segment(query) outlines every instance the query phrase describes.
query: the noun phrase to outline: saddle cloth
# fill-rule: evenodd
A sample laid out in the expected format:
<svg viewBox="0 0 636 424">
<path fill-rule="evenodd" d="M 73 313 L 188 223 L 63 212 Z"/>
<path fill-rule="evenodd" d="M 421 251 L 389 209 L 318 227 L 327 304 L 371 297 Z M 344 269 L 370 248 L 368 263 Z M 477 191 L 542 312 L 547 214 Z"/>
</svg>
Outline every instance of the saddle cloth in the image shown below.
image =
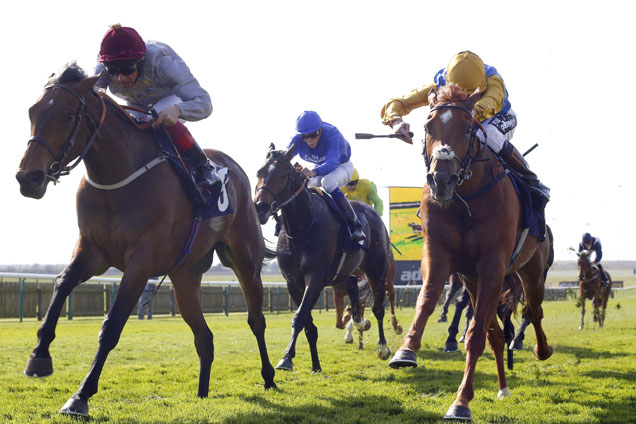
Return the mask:
<svg viewBox="0 0 636 424">
<path fill-rule="evenodd" d="M 211 192 L 206 189 L 201 189 L 202 199 L 198 192 L 193 176 L 195 167 L 187 159 L 182 157 L 180 160 L 175 148 L 167 133 L 161 128 L 148 127 L 157 143 L 160 150 L 170 164 L 177 175 L 184 183 L 187 195 L 194 204 L 194 216 L 198 216 L 202 219 L 221 216 L 229 214 L 233 212 L 227 192 L 227 185 L 229 181 L 229 170 L 227 167 L 217 168 L 216 172 L 222 182 L 221 189 L 215 192 Z M 185 165 L 187 169 L 182 166 Z"/>
</svg>

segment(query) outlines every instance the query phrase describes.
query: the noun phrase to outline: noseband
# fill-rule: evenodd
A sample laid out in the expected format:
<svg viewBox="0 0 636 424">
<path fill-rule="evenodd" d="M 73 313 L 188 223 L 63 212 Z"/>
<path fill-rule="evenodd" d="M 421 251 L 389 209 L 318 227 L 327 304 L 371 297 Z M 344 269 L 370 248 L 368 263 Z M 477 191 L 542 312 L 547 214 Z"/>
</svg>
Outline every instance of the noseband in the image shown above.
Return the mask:
<svg viewBox="0 0 636 424">
<path fill-rule="evenodd" d="M 54 159 L 47 172 L 47 177 L 55 183 L 59 183 L 59 176 L 68 175 L 73 168 L 74 168 L 83 160 L 99 132 L 99 130 L 105 119 L 106 111 L 106 107 L 102 96 L 99 96 L 102 104 L 102 112 L 98 124 L 93 120 L 86 110 L 85 98 L 69 87 L 61 84 L 53 84 L 45 87 L 45 90 L 59 88 L 66 90 L 79 100 L 80 104 L 76 113 L 74 126 L 70 137 L 60 153 L 56 153 L 51 144 L 41 137 L 35 135 L 30 138 L 27 143 L 36 142 L 42 145 L 50 152 Z M 62 165 L 75 143 L 77 134 L 84 115 L 85 115 L 93 128 L 93 132 L 86 143 L 85 147 L 74 163 L 66 166 Z"/>
<path fill-rule="evenodd" d="M 463 159 L 460 159 L 454 154 L 451 160 L 455 160 L 459 165 L 459 170 L 457 171 L 458 181 L 457 186 L 461 185 L 464 180 L 469 180 L 472 176 L 472 169 L 474 162 L 480 155 L 482 151 L 482 143 L 478 141 L 477 144 L 477 151 L 473 156 L 472 151 L 472 147 L 477 137 L 477 131 L 480 129 L 486 138 L 486 133 L 480 122 L 472 116 L 471 111 L 465 107 L 453 104 L 442 104 L 431 108 L 430 113 L 438 110 L 447 109 L 456 109 L 468 113 L 471 117 L 473 125 L 471 131 L 468 151 Z M 425 135 L 424 139 L 423 154 L 425 163 L 428 173 L 432 165 L 436 158 L 430 156 L 427 150 L 427 135 Z"/>
<path fill-rule="evenodd" d="M 274 200 L 270 207 L 270 211 L 273 215 L 285 206 L 293 201 L 306 187 L 308 179 L 309 178 L 305 177 L 300 187 L 285 200 L 281 202 L 276 194 L 268 187 L 265 184 L 255 190 L 256 195 L 260 190 L 269 192 L 273 196 Z M 287 192 L 287 187 L 291 185 L 292 177 L 292 172 L 294 169 L 293 165 L 289 164 L 288 173 L 289 177 L 283 191 Z M 290 189 L 291 192 L 291 186 Z"/>
</svg>

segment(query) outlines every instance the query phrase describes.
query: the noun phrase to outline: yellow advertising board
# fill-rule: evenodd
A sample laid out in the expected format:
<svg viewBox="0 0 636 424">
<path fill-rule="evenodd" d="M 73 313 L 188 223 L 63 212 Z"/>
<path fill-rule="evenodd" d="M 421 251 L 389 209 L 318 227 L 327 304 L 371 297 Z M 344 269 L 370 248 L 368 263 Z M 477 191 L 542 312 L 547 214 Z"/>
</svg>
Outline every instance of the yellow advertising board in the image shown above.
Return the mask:
<svg viewBox="0 0 636 424">
<path fill-rule="evenodd" d="M 420 261 L 422 249 L 421 221 L 417 214 L 422 195 L 422 187 L 389 187 L 390 217 L 389 216 L 390 232 L 390 240 L 400 253 L 394 252 L 396 261 Z"/>
</svg>

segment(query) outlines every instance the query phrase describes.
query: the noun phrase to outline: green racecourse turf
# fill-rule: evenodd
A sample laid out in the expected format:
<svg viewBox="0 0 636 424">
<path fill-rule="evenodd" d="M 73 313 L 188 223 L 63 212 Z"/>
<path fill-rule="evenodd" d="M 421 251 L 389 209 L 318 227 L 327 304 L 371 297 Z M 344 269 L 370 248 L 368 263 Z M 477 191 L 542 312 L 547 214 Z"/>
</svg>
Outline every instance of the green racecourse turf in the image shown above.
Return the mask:
<svg viewBox="0 0 636 424">
<path fill-rule="evenodd" d="M 158 316 L 151 321 L 138 321 L 134 315 L 127 324 L 117 347 L 111 352 L 103 371 L 98 393 L 89 400 L 91 423 L 421 423 L 438 422 L 452 402 L 463 373 L 463 353 L 445 354 L 440 351 L 446 335 L 447 324 L 437 324 L 437 309 L 425 332 L 417 369 L 393 370 L 377 358 L 374 347 L 377 335 L 375 320 L 367 338 L 364 352 L 343 343 L 343 331 L 334 328 L 334 311 L 313 314 L 319 329 L 319 349 L 323 370 L 321 374 L 312 375 L 307 343 L 303 333 L 299 338 L 293 372 L 276 371 L 277 390 L 264 391 L 256 343 L 246 323 L 246 314 L 208 315 L 206 319 L 214 334 L 215 351 L 209 399 L 196 399 L 198 362 L 190 330 L 179 317 Z M 497 385 L 493 357 L 488 347 L 478 363 L 475 381 L 475 397 L 471 404 L 475 423 L 636 423 L 636 295 L 628 298 L 610 300 L 605 328 L 599 330 L 591 321 L 591 313 L 587 314 L 587 328 L 577 331 L 580 314 L 573 301 L 545 303 L 545 330 L 555 354 L 545 362 L 536 361 L 530 350 L 536 339 L 530 326 L 526 337 L 526 350 L 515 353 L 515 370 L 507 373 L 512 398 L 496 401 Z M 55 373 L 46 379 L 28 379 L 22 372 L 28 356 L 35 344 L 38 321 L 0 320 L 0 423 L 77 423 L 77 419 L 60 415 L 56 412 L 76 390 L 87 372 L 96 350 L 101 318 L 77 318 L 71 321 L 61 318 L 51 350 Z M 291 314 L 267 314 L 267 339 L 272 365 L 279 360 L 288 341 Z M 398 310 L 398 317 L 405 329 L 409 326 L 414 309 Z M 400 346 L 402 337 L 387 330 L 390 348 L 394 351 Z"/>
</svg>

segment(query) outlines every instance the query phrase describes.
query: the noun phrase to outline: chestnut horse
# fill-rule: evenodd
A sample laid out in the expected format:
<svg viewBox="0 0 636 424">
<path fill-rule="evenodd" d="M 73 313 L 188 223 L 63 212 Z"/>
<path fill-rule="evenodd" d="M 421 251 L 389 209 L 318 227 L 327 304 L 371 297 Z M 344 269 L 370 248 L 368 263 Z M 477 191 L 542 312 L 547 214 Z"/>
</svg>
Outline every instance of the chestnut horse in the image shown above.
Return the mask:
<svg viewBox="0 0 636 424">
<path fill-rule="evenodd" d="M 191 328 L 200 362 L 198 397 L 208 397 L 210 370 L 214 357 L 213 336 L 202 313 L 199 291 L 202 275 L 210 266 L 215 250 L 224 265 L 231 268 L 239 280 L 248 305 L 248 323 L 257 341 L 261 359 L 261 372 L 266 388 L 276 387 L 274 380 L 275 372 L 268 358 L 265 339 L 265 320 L 262 310 L 263 292 L 260 274 L 266 250 L 255 207 L 251 201 L 249 179 L 237 163 L 220 151 L 211 150 L 206 153 L 217 163 L 228 168 L 231 177 L 222 189 L 233 209 L 233 213 L 201 221 L 197 236 L 193 222 L 193 204 L 184 192 L 183 183 L 162 156 L 150 131 L 140 129 L 102 93 L 96 94 L 93 87 L 99 77 L 87 78 L 83 70 L 72 63 L 57 77 L 49 80 L 43 94 L 30 109 L 31 137 L 16 176 L 23 196 L 39 199 L 43 197 L 50 181 L 68 173 L 80 160 L 84 159 L 87 175 L 80 183 L 77 194 L 77 214 L 80 233 L 70 264 L 57 277 L 52 298 L 45 317 L 38 331 L 38 342 L 24 371 L 30 377 L 45 377 L 53 372 L 49 347 L 55 337 L 55 330 L 63 303 L 75 287 L 95 275 L 101 275 L 112 265 L 123 272 L 118 294 L 101 327 L 98 350 L 88 374 L 77 391 L 59 412 L 88 416 L 88 399 L 98 391 L 98 381 L 108 354 L 117 344 L 124 326 L 150 277 L 169 273 L 182 317 Z M 121 181 L 131 181 L 118 188 L 108 189 L 97 188 L 87 182 L 87 178 L 106 186 Z M 140 169 L 149 170 L 136 178 L 127 178 Z M 187 243 L 191 252 L 181 261 L 183 253 Z"/>
<path fill-rule="evenodd" d="M 604 326 L 605 313 L 612 285 L 611 277 L 607 271 L 603 270 L 608 281 L 609 282 L 605 288 L 601 291 L 602 281 L 600 274 L 601 270 L 590 262 L 589 258 L 591 251 L 584 250 L 577 253 L 578 259 L 579 297 L 578 303 L 581 305 L 581 319 L 580 330 L 584 328 L 585 302 L 586 298 L 592 300 L 594 309 L 594 321 L 598 321 L 600 329 Z"/>
<path fill-rule="evenodd" d="M 426 135 L 423 153 L 427 167 L 428 190 L 424 188 L 420 207 L 422 223 L 423 249 L 421 266 L 423 286 L 417 300 L 415 317 L 401 347 L 390 362 L 391 367 L 417 366 L 416 352 L 421 346 L 421 340 L 425 326 L 437 303 L 446 281 L 453 272 L 460 272 L 465 278 L 465 284 L 474 306 L 474 316 L 467 331 L 465 372 L 454 402 L 444 418 L 471 420 L 469 402 L 474 396 L 473 381 L 477 360 L 482 355 L 487 336 L 494 353 L 498 374 L 499 398 L 511 395 L 506 382 L 503 358 L 504 334 L 497 321 L 496 312 L 505 275 L 516 272 L 522 280 L 528 318 L 534 325 L 537 341 L 534 352 L 539 359 L 544 360 L 551 356 L 552 351 L 541 326 L 545 276 L 548 266 L 551 247 L 549 234 L 543 242 L 529 234 L 521 247 L 515 249 L 522 234 L 522 208 L 512 182 L 495 154 L 480 142 L 475 133 L 481 126 L 471 113 L 474 105 L 481 95 L 478 91 L 468 98 L 458 86 L 450 84 L 441 88 L 439 98 L 434 90 L 428 98 L 431 109 L 425 125 Z"/>
<path fill-rule="evenodd" d="M 311 311 L 325 286 L 330 285 L 345 287 L 352 303 L 353 320 L 358 328 L 364 328 L 365 324 L 360 316 L 357 277 L 350 275 L 359 268 L 367 276 L 376 296 L 373 311 L 378 323 L 379 338 L 378 345 L 378 358 L 387 360 L 391 354 L 383 331 L 385 284 L 392 254 L 389 237 L 382 220 L 373 207 L 357 201 L 350 202 L 362 224 L 366 238 L 363 246 L 348 246 L 344 236 L 345 225 L 329 205 L 327 195 L 318 190 L 306 188 L 306 179 L 290 162 L 295 155 L 295 144 L 287 151 L 277 151 L 272 143 L 264 165 L 257 172 L 258 182 L 254 200 L 262 224 L 266 223 L 270 216 L 280 210 L 283 224 L 278 238 L 277 259 L 291 296 L 298 308 L 292 320 L 292 336 L 283 357 L 277 365 L 277 369 L 292 370 L 297 338 L 300 332 L 304 328 L 311 352 L 312 372 L 322 371 L 316 347 L 318 332 L 311 315 Z"/>
<path fill-rule="evenodd" d="M 345 316 L 344 313 L 344 299 L 347 292 L 334 286 L 333 291 L 336 316 L 336 328 L 343 329 L 347 328 L 345 338 L 346 343 L 353 343 L 352 326 L 352 311 L 349 307 Z M 386 293 L 389 303 L 392 327 L 397 335 L 401 334 L 403 330 L 399 324 L 395 315 L 394 305 L 395 303 L 395 294 L 393 282 L 395 273 L 395 262 L 392 254 L 390 258 L 389 269 L 385 281 Z M 358 289 L 363 285 L 364 291 L 359 293 L 360 316 L 364 319 L 364 312 L 367 301 L 369 301 L 371 296 L 366 296 L 369 290 L 373 298 L 373 304 L 379 301 L 379 295 L 374 291 L 373 286 L 369 285 L 368 279 L 365 274 L 358 270 L 353 274 L 357 277 Z M 358 328 L 359 339 L 358 348 L 360 350 L 364 349 L 363 336 L 365 329 Z"/>
</svg>

